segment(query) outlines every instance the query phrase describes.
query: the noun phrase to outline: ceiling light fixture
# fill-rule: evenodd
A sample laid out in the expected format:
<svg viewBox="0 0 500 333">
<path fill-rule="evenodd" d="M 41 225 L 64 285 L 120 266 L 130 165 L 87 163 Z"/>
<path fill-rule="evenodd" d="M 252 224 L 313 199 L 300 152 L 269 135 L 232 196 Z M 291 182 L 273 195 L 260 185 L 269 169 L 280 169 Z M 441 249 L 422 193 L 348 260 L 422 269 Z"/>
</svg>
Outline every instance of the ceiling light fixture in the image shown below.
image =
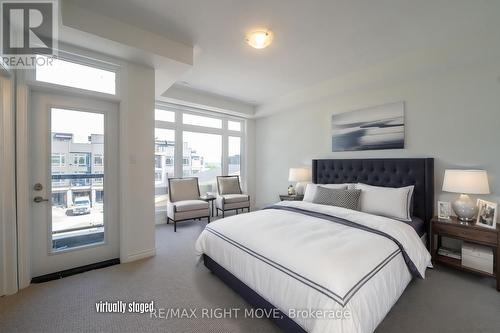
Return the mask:
<svg viewBox="0 0 500 333">
<path fill-rule="evenodd" d="M 258 30 L 250 32 L 249 32 L 246 37 L 246 42 L 251 46 L 257 49 L 262 49 L 270 45 L 273 39 L 273 34 L 271 31 L 267 30 Z"/>
</svg>

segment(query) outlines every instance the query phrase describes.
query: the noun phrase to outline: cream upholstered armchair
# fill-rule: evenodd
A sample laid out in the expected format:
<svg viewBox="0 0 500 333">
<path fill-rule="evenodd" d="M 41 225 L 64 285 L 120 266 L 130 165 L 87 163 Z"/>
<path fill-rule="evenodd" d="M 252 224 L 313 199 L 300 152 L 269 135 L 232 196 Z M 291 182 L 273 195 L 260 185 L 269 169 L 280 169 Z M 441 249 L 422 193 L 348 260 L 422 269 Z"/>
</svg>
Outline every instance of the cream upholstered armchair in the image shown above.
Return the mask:
<svg viewBox="0 0 500 333">
<path fill-rule="evenodd" d="M 219 210 L 222 211 L 222 217 L 224 217 L 226 211 L 235 210 L 237 215 L 239 209 L 243 210 L 245 207 L 249 213 L 250 209 L 250 196 L 242 193 L 241 187 L 240 185 L 239 176 L 217 176 L 217 183 L 218 195 L 216 199 L 216 211 L 218 217 Z"/>
<path fill-rule="evenodd" d="M 168 178 L 169 190 L 169 200 L 167 203 L 167 225 L 171 219 L 174 223 L 174 232 L 176 232 L 176 222 L 194 219 L 208 218 L 208 223 L 210 223 L 210 211 L 208 202 L 200 200 L 200 196 L 198 178 L 194 177 L 190 178 Z"/>
</svg>

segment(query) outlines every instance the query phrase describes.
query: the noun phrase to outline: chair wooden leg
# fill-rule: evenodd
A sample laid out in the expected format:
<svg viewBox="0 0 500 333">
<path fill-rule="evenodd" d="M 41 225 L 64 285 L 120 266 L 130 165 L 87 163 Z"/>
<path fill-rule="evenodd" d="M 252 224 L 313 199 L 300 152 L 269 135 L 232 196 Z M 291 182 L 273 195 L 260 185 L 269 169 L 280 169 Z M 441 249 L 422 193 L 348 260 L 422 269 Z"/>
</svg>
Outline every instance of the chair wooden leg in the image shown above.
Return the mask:
<svg viewBox="0 0 500 333">
<path fill-rule="evenodd" d="M 176 232 L 176 222 L 174 219 L 174 232 Z"/>
<path fill-rule="evenodd" d="M 169 217 L 167 215 L 167 224 L 169 224 Z"/>
<path fill-rule="evenodd" d="M 208 218 L 208 223 L 212 222 L 211 221 L 210 215 L 206 218 Z"/>
<path fill-rule="evenodd" d="M 218 207 L 217 209 L 216 207 L 216 215 L 218 218 L 219 211 Z"/>
<path fill-rule="evenodd" d="M 222 210 L 222 218 L 226 217 L 225 216 L 225 212 L 226 211 Z"/>
<path fill-rule="evenodd" d="M 238 215 L 238 209 L 236 209 L 236 215 Z"/>
</svg>

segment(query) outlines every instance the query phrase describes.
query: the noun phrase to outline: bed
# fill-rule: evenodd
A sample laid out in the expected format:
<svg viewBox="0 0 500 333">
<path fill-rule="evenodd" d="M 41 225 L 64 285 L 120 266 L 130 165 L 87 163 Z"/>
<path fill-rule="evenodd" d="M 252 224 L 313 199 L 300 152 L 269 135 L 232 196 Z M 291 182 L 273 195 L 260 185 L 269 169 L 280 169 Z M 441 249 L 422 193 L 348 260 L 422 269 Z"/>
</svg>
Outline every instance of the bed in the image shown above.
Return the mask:
<svg viewBox="0 0 500 333">
<path fill-rule="evenodd" d="M 206 227 L 195 244 L 196 251 L 209 269 L 256 308 L 260 309 L 285 332 L 373 332 L 401 295 L 412 278 L 425 278 L 425 271 L 430 262 L 430 255 L 411 223 L 406 223 L 389 218 L 343 208 L 298 201 L 285 201 L 248 214 L 242 214 L 213 222 Z M 312 160 L 312 183 L 327 184 L 362 183 L 375 186 L 396 187 L 414 185 L 412 205 L 413 216 L 422 220 L 420 228 L 427 229 L 432 216 L 434 188 L 433 183 L 433 159 L 424 158 L 420 159 L 342 159 Z"/>
</svg>

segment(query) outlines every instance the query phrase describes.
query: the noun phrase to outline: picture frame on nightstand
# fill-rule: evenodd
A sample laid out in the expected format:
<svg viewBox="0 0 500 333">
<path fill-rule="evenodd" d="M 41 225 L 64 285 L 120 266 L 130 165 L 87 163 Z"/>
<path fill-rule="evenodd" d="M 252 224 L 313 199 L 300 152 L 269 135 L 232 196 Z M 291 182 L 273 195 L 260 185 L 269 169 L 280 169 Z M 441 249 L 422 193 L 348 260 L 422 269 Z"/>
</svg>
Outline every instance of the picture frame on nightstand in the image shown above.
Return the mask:
<svg viewBox="0 0 500 333">
<path fill-rule="evenodd" d="M 450 202 L 440 201 L 438 201 L 438 218 L 441 219 L 449 220 L 451 215 L 451 206 Z"/>
<path fill-rule="evenodd" d="M 486 201 L 481 199 L 477 200 L 478 213 L 476 221 L 476 225 L 487 228 L 496 229 L 497 214 L 498 208 L 498 204 L 493 202 Z"/>
</svg>

